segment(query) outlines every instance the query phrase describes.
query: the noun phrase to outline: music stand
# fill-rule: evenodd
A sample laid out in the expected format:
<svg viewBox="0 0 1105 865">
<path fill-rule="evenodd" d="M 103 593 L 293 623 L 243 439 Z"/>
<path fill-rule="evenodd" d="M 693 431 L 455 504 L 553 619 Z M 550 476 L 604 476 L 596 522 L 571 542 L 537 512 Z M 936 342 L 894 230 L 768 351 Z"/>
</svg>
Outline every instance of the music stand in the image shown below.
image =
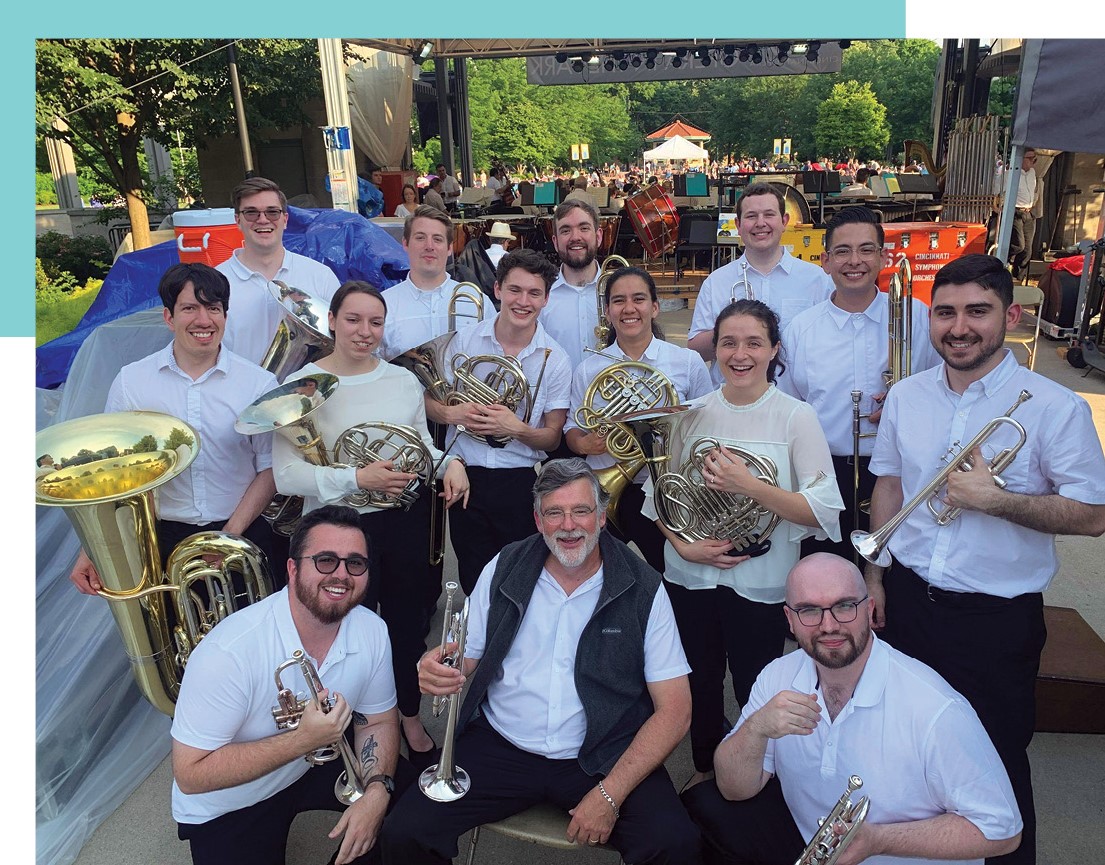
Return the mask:
<svg viewBox="0 0 1105 865">
<path fill-rule="evenodd" d="M 939 190 L 936 178 L 932 175 L 908 172 L 895 175 L 897 180 L 900 194 L 913 194 L 913 220 L 916 220 L 917 201 L 919 195 L 928 194 L 934 197 L 938 194 Z"/>
<path fill-rule="evenodd" d="M 839 193 L 841 189 L 839 172 L 833 171 L 801 171 L 803 194 L 816 194 L 819 207 L 819 224 L 824 224 L 824 196 L 828 193 Z"/>
</svg>

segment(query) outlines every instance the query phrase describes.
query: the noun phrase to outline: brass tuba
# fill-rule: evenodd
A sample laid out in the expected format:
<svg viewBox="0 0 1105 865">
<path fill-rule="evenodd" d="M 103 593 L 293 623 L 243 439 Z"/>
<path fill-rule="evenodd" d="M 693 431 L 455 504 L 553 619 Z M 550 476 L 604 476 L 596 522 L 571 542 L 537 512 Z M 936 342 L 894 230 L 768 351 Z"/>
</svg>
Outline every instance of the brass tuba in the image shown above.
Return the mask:
<svg viewBox="0 0 1105 865">
<path fill-rule="evenodd" d="M 851 795 L 862 786 L 863 782 L 856 774 L 849 777 L 847 788 L 829 814 L 819 821 L 819 827 L 795 865 L 835 865 L 867 816 L 870 803 L 866 795 L 853 804 Z M 847 824 L 848 828 L 843 834 L 837 833 L 836 828 L 838 824 Z"/>
<path fill-rule="evenodd" d="M 293 652 L 292 658 L 281 663 L 275 670 L 278 704 L 271 710 L 278 730 L 297 729 L 308 701 L 314 702 L 325 715 L 332 709 L 331 700 L 321 700 L 320 694 L 324 689 L 316 669 L 310 658 L 299 648 Z M 364 790 L 359 764 L 343 733 L 334 744 L 305 755 L 304 759 L 313 766 L 322 765 L 340 757 L 346 769 L 336 780 L 334 790 L 336 798 L 344 805 L 351 805 L 363 796 Z M 283 671 L 291 667 L 298 667 L 305 680 L 309 693 L 308 699 L 299 699 L 293 691 L 285 686 L 282 680 Z"/>
<path fill-rule="evenodd" d="M 299 370 L 307 363 L 329 354 L 333 351 L 334 343 L 329 334 L 328 321 L 328 308 L 319 300 L 297 288 L 291 287 L 279 280 L 273 280 L 269 285 L 270 295 L 284 308 L 284 316 L 260 365 L 282 381 L 290 374 Z"/>
<path fill-rule="evenodd" d="M 607 315 L 605 292 L 606 285 L 610 277 L 616 270 L 630 266 L 628 260 L 621 256 L 612 254 L 606 257 L 600 269 L 597 282 L 596 295 L 599 322 L 594 331 L 598 348 L 609 345 L 612 328 Z"/>
<path fill-rule="evenodd" d="M 41 430 L 36 437 L 36 452 L 53 454 L 58 467 L 36 478 L 36 504 L 65 508 L 83 547 L 94 564 L 105 588 L 98 593 L 108 600 L 140 691 L 157 710 L 172 716 L 185 662 L 192 648 L 221 616 L 234 611 L 242 595 L 252 602 L 272 591 L 264 556 L 250 541 L 221 533 L 203 533 L 186 538 L 171 555 L 169 574 L 163 573 L 156 529 L 155 490 L 189 468 L 200 448 L 199 435 L 186 422 L 159 412 L 134 411 L 102 414 L 67 421 Z M 239 594 L 232 576 L 217 574 L 201 558 L 220 555 L 229 571 L 239 566 L 245 574 L 246 589 Z M 200 579 L 208 586 L 206 600 L 196 588 Z"/>
<path fill-rule="evenodd" d="M 1019 439 L 1014 445 L 1001 451 L 987 467 L 998 488 L 1005 488 L 1005 481 L 999 476 L 1013 461 L 1028 437 L 1024 427 L 1010 416 L 1020 405 L 1033 397 L 1028 391 L 1022 390 L 1016 402 L 1002 415 L 991 420 L 963 447 L 957 441 L 944 457 L 946 465 L 940 472 L 876 532 L 853 531 L 850 537 L 852 544 L 860 555 L 869 562 L 881 567 L 890 566 L 891 558 L 887 545 L 892 535 L 921 504 L 925 502 L 937 525 L 947 526 L 961 514 L 961 507 L 940 507 L 940 491 L 954 471 L 971 471 L 974 466 L 969 453 L 979 447 L 1003 426 L 1008 424 L 1016 433 Z"/>
<path fill-rule="evenodd" d="M 617 461 L 617 465 L 595 471 L 599 482 L 610 498 L 607 508 L 608 519 L 615 523 L 618 502 L 623 491 L 645 465 L 645 456 L 630 427 L 611 421 L 613 417 L 677 404 L 678 398 L 674 385 L 662 372 L 644 362 L 627 360 L 615 363 L 599 372 L 589 385 L 574 419 L 581 429 L 605 435 L 608 453 Z"/>
</svg>

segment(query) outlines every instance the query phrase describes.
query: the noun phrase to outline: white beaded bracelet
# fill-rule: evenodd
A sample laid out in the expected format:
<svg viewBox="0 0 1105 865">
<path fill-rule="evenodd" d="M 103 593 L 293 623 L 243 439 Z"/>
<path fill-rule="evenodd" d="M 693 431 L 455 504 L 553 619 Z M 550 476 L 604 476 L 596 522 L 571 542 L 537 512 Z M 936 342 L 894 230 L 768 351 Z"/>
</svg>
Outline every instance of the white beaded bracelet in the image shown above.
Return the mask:
<svg viewBox="0 0 1105 865">
<path fill-rule="evenodd" d="M 620 818 L 620 809 L 618 805 L 605 789 L 601 780 L 598 784 L 598 790 L 603 797 L 608 803 L 612 809 L 616 820 Z"/>
</svg>

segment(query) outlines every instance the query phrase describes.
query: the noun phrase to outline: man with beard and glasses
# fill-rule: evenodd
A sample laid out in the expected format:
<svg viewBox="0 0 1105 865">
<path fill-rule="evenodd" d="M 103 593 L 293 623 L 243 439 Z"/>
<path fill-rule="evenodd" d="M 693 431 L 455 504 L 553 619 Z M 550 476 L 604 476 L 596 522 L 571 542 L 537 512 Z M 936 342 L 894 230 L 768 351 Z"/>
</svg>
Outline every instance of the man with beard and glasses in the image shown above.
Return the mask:
<svg viewBox="0 0 1105 865">
<path fill-rule="evenodd" d="M 172 805 L 180 839 L 189 841 L 194 865 L 230 865 L 242 862 L 282 865 L 289 829 L 297 813 L 319 809 L 344 812 L 328 837 L 342 841 L 330 862 L 367 864 L 380 861 L 375 842 L 397 784 L 405 788 L 413 779 L 414 771 L 398 757 L 399 731 L 388 635 L 382 619 L 358 604 L 368 585 L 368 547 L 355 510 L 344 506 L 323 506 L 302 517 L 290 542 L 287 588 L 232 615 L 216 625 L 191 654 L 182 683 L 172 727 L 173 790 Z M 298 649 L 311 660 L 325 689 L 319 695 L 333 706 L 325 713 L 314 702 L 298 664 L 281 671 L 282 685 L 306 703 L 297 726 L 278 730 L 272 710 L 278 705 L 274 673 Z M 345 767 L 341 758 L 313 768 L 305 757 L 340 740 L 352 719 L 354 752 L 365 794 L 345 809 L 334 796 L 335 783 Z"/>
<path fill-rule="evenodd" d="M 787 577 L 785 616 L 800 649 L 770 663 L 759 676 L 735 728 L 714 753 L 715 779 L 690 788 L 682 798 L 702 830 L 708 861 L 788 865 L 798 857 L 847 788 L 850 775 L 860 776 L 871 810 L 838 861 L 842 865 L 864 862 L 907 865 L 936 859 L 978 863 L 983 856 L 1008 852 L 1018 845 L 1022 825 L 1010 783 L 996 751 L 970 704 L 933 670 L 878 639 L 872 632 L 872 606 L 860 571 L 849 561 L 828 553 L 816 553 L 800 561 Z"/>
<path fill-rule="evenodd" d="M 546 801 L 570 812 L 567 840 L 582 845 L 608 844 L 630 863 L 698 863 L 700 836 L 681 805 L 663 763 L 688 730 L 690 711 L 688 670 L 669 603 L 658 573 L 603 530 L 607 498 L 586 462 L 577 458 L 547 462 L 534 486 L 534 514 L 539 534 L 507 546 L 483 571 L 471 600 L 463 671 L 441 663 L 437 647 L 419 661 L 421 690 L 432 695 L 458 694 L 467 679 L 472 679 L 459 714 L 456 762 L 475 780 L 462 800 L 437 804 L 413 789 L 399 803 L 385 824 L 382 840 L 385 863 L 444 863 L 457 854 L 457 837 L 474 827 L 504 818 Z"/>
<path fill-rule="evenodd" d="M 944 363 L 906 379 L 890 389 L 869 468 L 877 478 L 872 499 L 871 526 L 876 531 L 927 486 L 950 459 L 970 457 L 973 469 L 953 472 L 940 492 L 938 506 L 963 509 L 958 518 L 940 526 L 923 504 L 914 510 L 891 537 L 887 547 L 894 558 L 884 582 L 884 568 L 868 564 L 865 574 L 874 609 L 874 624 L 894 646 L 930 665 L 970 701 L 994 743 L 1009 774 L 1025 824 L 1022 847 L 1004 862 L 1035 862 L 1035 824 L 1028 747 L 1035 728 L 1035 683 L 1045 637 L 1042 595 L 1059 568 L 1055 534 L 1100 536 L 1105 530 L 1105 459 L 1087 402 L 1070 390 L 1020 366 L 1012 353 L 1002 347 L 1007 327 L 1017 324 L 1022 310 L 1013 301 L 1013 279 L 996 257 L 968 254 L 941 268 L 933 281 L 929 337 Z M 1010 416 L 1025 429 L 1026 442 L 1009 467 L 1001 472 L 1004 489 L 995 484 L 987 466 L 1001 450 L 1015 446 L 1020 432 L 1005 422 L 971 454 L 961 451 L 993 419 L 1007 415 L 1024 390 L 1032 396 Z"/>
</svg>

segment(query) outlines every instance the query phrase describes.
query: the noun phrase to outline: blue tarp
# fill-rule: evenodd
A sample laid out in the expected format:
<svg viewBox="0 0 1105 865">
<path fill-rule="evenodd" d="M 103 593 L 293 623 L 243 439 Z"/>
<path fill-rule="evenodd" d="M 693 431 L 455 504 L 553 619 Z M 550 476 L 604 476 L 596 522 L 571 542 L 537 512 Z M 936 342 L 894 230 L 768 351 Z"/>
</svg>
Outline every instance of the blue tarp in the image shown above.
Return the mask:
<svg viewBox="0 0 1105 865">
<path fill-rule="evenodd" d="M 357 214 L 336 210 L 312 210 L 289 207 L 289 223 L 284 235 L 284 248 L 327 264 L 342 282 L 358 278 L 384 289 L 403 280 L 409 267 L 408 257 L 402 246 L 385 231 Z M 171 241 L 121 256 L 112 267 L 98 296 L 75 330 L 37 348 L 36 383 L 39 388 L 54 388 L 64 382 L 79 348 L 95 327 L 138 311 L 160 305 L 156 287 L 162 274 L 179 259 L 175 242 Z"/>
</svg>

